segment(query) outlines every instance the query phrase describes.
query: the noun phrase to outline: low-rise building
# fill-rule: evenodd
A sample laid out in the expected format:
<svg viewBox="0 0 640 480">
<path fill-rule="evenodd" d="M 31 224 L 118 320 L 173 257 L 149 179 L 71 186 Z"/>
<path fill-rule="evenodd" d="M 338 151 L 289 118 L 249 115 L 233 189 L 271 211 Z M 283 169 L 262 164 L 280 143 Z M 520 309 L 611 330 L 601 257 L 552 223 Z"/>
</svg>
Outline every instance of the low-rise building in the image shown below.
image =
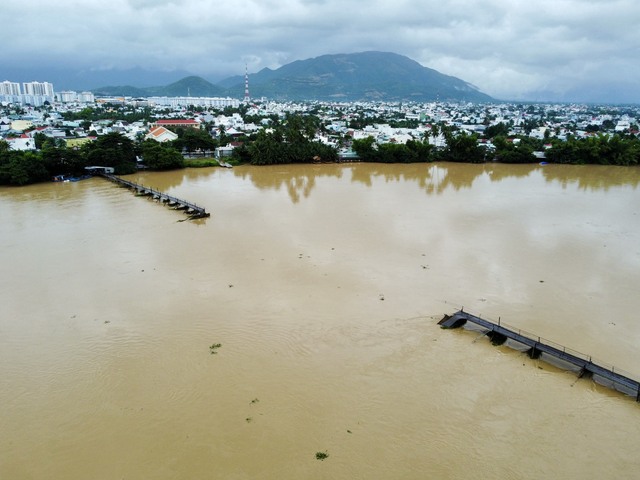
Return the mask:
<svg viewBox="0 0 640 480">
<path fill-rule="evenodd" d="M 9 145 L 11 150 L 19 150 L 24 151 L 31 150 L 35 150 L 36 148 L 34 139 L 23 133 L 20 137 L 10 137 L 5 139 Z"/>
<path fill-rule="evenodd" d="M 161 143 L 176 140 L 179 136 L 173 132 L 162 126 L 153 126 L 150 130 L 145 137 L 145 140 L 152 139 L 156 141 Z"/>
<path fill-rule="evenodd" d="M 155 122 L 152 126 L 161 126 L 166 128 L 170 127 L 181 128 L 201 128 L 201 123 L 196 120 L 192 119 L 160 119 Z"/>
</svg>

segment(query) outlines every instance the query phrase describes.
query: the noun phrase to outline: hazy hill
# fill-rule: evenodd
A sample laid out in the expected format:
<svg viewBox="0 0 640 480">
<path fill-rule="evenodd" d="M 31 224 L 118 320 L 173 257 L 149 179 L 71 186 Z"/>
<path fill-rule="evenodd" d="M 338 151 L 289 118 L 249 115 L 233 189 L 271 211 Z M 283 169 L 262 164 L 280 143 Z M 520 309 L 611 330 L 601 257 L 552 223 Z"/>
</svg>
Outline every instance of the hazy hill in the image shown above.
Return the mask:
<svg viewBox="0 0 640 480">
<path fill-rule="evenodd" d="M 372 51 L 352 54 L 325 55 L 307 60 L 294 61 L 275 70 L 267 68 L 249 76 L 251 97 L 265 97 L 277 99 L 366 100 L 413 100 L 417 101 L 442 100 L 491 101 L 491 97 L 481 92 L 474 86 L 458 78 L 442 74 L 435 70 L 423 66 L 407 57 L 393 53 Z M 220 86 L 226 87 L 230 96 L 241 97 L 244 91 L 244 76 L 236 76 L 219 82 Z"/>
<path fill-rule="evenodd" d="M 294 61 L 275 70 L 267 68 L 249 76 L 250 93 L 253 98 L 262 97 L 278 100 L 339 100 L 421 101 L 444 100 L 480 102 L 493 100 L 470 83 L 423 66 L 407 57 L 393 53 L 371 51 L 362 53 L 327 55 L 305 60 Z M 229 77 L 215 85 L 200 77 L 190 76 L 164 87 L 104 87 L 93 90 L 96 95 L 127 96 L 228 96 L 241 99 L 244 95 L 244 76 Z"/>
<path fill-rule="evenodd" d="M 213 97 L 226 96 L 226 89 L 218 85 L 215 85 L 200 77 L 196 76 L 189 76 L 166 86 L 160 86 L 141 88 L 126 86 L 121 87 L 115 86 L 103 87 L 93 90 L 95 95 L 146 97 L 151 96 L 198 96 Z"/>
</svg>

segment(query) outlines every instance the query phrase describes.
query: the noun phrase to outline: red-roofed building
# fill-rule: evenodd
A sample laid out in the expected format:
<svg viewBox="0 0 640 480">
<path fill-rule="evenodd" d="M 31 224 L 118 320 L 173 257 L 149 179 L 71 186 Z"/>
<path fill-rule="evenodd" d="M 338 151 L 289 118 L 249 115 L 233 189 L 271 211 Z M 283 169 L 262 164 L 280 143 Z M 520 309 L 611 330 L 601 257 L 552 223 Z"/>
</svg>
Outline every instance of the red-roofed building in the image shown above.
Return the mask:
<svg viewBox="0 0 640 480">
<path fill-rule="evenodd" d="M 9 145 L 11 150 L 23 150 L 21 151 L 30 150 L 35 150 L 35 140 L 27 135 L 23 134 L 18 137 L 8 138 L 5 139 Z"/>
<path fill-rule="evenodd" d="M 178 138 L 178 135 L 172 132 L 163 126 L 155 126 L 150 129 L 149 133 L 145 137 L 145 139 L 152 139 L 162 143 L 163 142 L 172 141 Z"/>
</svg>

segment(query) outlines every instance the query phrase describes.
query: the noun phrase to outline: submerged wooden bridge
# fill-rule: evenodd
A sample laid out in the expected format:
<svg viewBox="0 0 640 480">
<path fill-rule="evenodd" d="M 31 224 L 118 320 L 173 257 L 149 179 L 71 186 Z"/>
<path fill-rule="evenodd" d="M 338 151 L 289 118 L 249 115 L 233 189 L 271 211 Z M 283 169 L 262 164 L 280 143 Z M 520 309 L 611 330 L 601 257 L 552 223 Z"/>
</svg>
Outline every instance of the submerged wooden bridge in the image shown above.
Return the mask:
<svg viewBox="0 0 640 480">
<path fill-rule="evenodd" d="M 206 212 L 205 208 L 199 206 L 195 204 L 182 199 L 177 198 L 151 188 L 121 178 L 115 175 L 109 173 L 99 172 L 99 175 L 119 185 L 130 189 L 140 196 L 146 196 L 165 204 L 176 210 L 184 211 L 188 216 L 189 219 L 205 218 L 210 216 L 210 213 Z"/>
<path fill-rule="evenodd" d="M 543 360 L 560 368 L 575 371 L 579 378 L 586 377 L 591 377 L 595 382 L 635 398 L 636 402 L 640 402 L 640 381 L 627 373 L 616 369 L 612 366 L 607 366 L 594 362 L 591 357 L 569 349 L 524 332 L 507 328 L 499 322 L 495 323 L 460 310 L 452 315 L 446 315 L 439 322 L 442 328 L 457 328 L 462 327 L 469 328 L 469 324 L 473 325 L 473 329 L 481 332 L 489 338 L 494 345 L 501 345 L 507 342 L 507 346 L 527 353 L 530 358 Z"/>
</svg>

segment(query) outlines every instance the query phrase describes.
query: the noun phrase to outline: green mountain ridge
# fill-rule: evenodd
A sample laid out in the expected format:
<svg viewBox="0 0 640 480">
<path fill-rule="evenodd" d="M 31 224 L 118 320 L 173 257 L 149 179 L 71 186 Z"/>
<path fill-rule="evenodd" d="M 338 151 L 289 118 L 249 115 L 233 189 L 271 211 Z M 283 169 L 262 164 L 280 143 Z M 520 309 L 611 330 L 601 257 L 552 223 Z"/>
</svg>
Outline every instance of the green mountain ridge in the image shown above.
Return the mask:
<svg viewBox="0 0 640 480">
<path fill-rule="evenodd" d="M 174 97 L 178 96 L 207 97 L 213 97 L 226 96 L 226 89 L 197 76 L 189 76 L 171 84 L 164 86 L 159 86 L 139 88 L 130 86 L 111 86 L 103 87 L 93 90 L 94 95 L 115 96 L 147 97 L 154 96 L 163 96 Z"/>
<path fill-rule="evenodd" d="M 371 51 L 362 53 L 325 55 L 305 60 L 297 60 L 274 70 L 267 68 L 249 76 L 250 93 L 253 98 L 264 97 L 277 100 L 322 100 L 345 101 L 371 100 L 384 101 L 429 101 L 442 100 L 484 102 L 494 100 L 468 82 L 423 66 L 408 57 L 393 53 Z M 233 76 L 214 84 L 200 77 L 191 76 L 164 87 L 151 87 L 139 89 L 132 87 L 105 87 L 94 90 L 94 94 L 137 96 L 227 96 L 240 98 L 244 97 L 244 76 Z"/>
</svg>

